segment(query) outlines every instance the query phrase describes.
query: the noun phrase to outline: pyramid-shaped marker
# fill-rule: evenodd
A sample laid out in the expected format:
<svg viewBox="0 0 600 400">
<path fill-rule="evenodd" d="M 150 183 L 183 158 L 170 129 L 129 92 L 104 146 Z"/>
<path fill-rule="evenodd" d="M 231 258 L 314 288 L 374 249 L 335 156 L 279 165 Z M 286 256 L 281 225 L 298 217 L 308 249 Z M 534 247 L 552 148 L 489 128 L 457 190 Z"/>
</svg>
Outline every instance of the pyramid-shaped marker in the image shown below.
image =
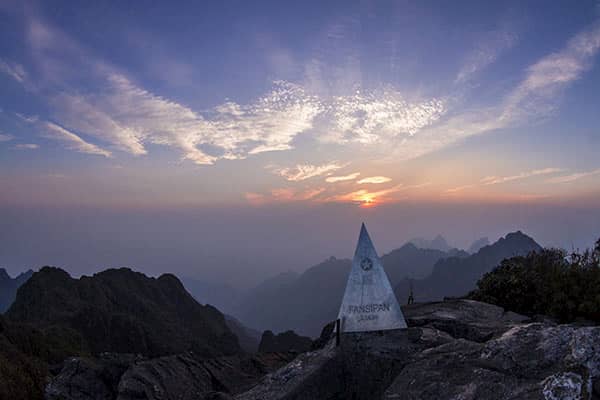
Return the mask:
<svg viewBox="0 0 600 400">
<path fill-rule="evenodd" d="M 407 327 L 405 320 L 386 273 L 377 254 L 363 222 L 358 241 L 338 318 L 341 320 L 341 332 L 380 331 L 378 330 L 401 329 Z"/>
</svg>

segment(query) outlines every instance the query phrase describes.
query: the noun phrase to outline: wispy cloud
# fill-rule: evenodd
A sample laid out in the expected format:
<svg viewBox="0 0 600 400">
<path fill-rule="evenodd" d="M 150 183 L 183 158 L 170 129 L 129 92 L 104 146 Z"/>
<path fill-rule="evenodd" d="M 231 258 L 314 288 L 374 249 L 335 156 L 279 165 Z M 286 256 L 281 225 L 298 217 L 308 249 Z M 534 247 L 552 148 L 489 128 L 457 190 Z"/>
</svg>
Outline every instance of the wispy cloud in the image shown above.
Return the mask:
<svg viewBox="0 0 600 400">
<path fill-rule="evenodd" d="M 321 165 L 300 164 L 293 167 L 279 168 L 271 168 L 273 172 L 289 181 L 300 181 L 330 173 L 345 166 L 337 162 L 330 163 Z"/>
<path fill-rule="evenodd" d="M 504 111 L 501 120 L 513 120 L 520 117 L 524 114 L 537 113 L 546 113 L 554 108 L 553 100 L 558 90 L 579 79 L 583 73 L 590 69 L 593 64 L 594 58 L 600 49 L 600 23 L 597 22 L 588 29 L 581 32 L 572 38 L 562 50 L 544 57 L 528 68 L 526 77 L 508 97 L 505 102 Z"/>
<path fill-rule="evenodd" d="M 366 177 L 356 182 L 359 184 L 379 184 L 386 183 L 391 181 L 391 178 L 382 176 L 373 176 L 371 177 Z"/>
<path fill-rule="evenodd" d="M 518 174 L 509 176 L 500 177 L 496 176 L 492 176 L 484 177 L 481 181 L 482 184 L 487 185 L 492 185 L 504 183 L 528 178 L 536 176 L 552 174 L 564 171 L 559 168 L 544 168 L 530 171 L 522 172 Z"/>
<path fill-rule="evenodd" d="M 4 142 L 9 141 L 15 138 L 11 135 L 5 134 L 0 133 L 0 142 Z"/>
<path fill-rule="evenodd" d="M 185 158 L 199 164 L 210 164 L 219 159 L 237 159 L 264 152 L 290 149 L 292 141 L 296 135 L 312 126 L 312 120 L 319 110 L 318 102 L 307 95 L 299 86 L 283 82 L 277 82 L 273 91 L 258 99 L 255 103 L 243 106 L 231 101 L 213 109 L 209 120 L 187 107 L 155 95 L 138 87 L 123 75 L 109 74 L 107 83 L 108 91 L 103 96 L 83 97 L 71 95 L 62 95 L 55 100 L 66 125 L 109 141 L 121 149 L 135 155 L 146 154 L 144 142 L 165 145 L 181 149 Z"/>
<path fill-rule="evenodd" d="M 27 144 L 17 144 L 14 146 L 16 149 L 23 150 L 34 150 L 39 148 L 40 146 L 37 144 L 29 143 L 25 143 Z"/>
<path fill-rule="evenodd" d="M 480 71 L 496 61 L 498 57 L 501 53 L 514 46 L 518 38 L 514 32 L 510 32 L 506 30 L 499 30 L 492 33 L 483 38 L 481 42 L 477 44 L 476 48 L 468 55 L 463 65 L 459 71 L 454 83 L 463 83 L 470 79 Z"/>
<path fill-rule="evenodd" d="M 561 91 L 580 78 L 593 64 L 594 58 L 600 48 L 600 23 L 595 23 L 577 34 L 559 51 L 542 58 L 528 68 L 522 81 L 515 87 L 496 105 L 471 108 L 447 113 L 437 124 L 425 127 L 417 134 L 404 140 L 394 152 L 393 158 L 412 159 L 441 149 L 468 137 L 503 128 L 546 116 L 555 109 Z"/>
<path fill-rule="evenodd" d="M 122 151 L 135 155 L 147 154 L 146 143 L 159 144 L 179 149 L 183 154 L 183 158 L 198 164 L 211 164 L 220 159 L 241 159 L 253 154 L 291 149 L 293 140 L 298 134 L 311 128 L 314 117 L 321 111 L 321 104 L 317 98 L 308 94 L 300 85 L 281 81 L 274 82 L 273 89 L 248 104 L 228 102 L 200 113 L 179 102 L 163 97 L 143 88 L 119 70 L 96 57 L 58 29 L 36 18 L 30 20 L 29 35 L 30 47 L 41 73 L 36 84 L 29 86 L 60 88 L 50 99 L 54 118 L 65 129 L 95 137 Z M 83 91 L 77 85 L 82 79 L 98 86 L 99 90 Z"/>
<path fill-rule="evenodd" d="M 574 173 L 569 175 L 565 175 L 552 178 L 545 181 L 548 183 L 555 184 L 568 183 L 592 176 L 600 175 L 600 169 L 596 169 L 590 171 Z"/>
<path fill-rule="evenodd" d="M 467 185 L 463 185 L 456 187 L 447 189 L 445 192 L 447 194 L 453 194 L 472 188 L 476 186 L 473 184 L 465 184 Z"/>
<path fill-rule="evenodd" d="M 360 172 L 356 172 L 347 175 L 341 176 L 329 176 L 324 180 L 328 183 L 333 183 L 345 181 L 348 181 L 356 179 L 360 174 Z"/>
<path fill-rule="evenodd" d="M 45 125 L 48 133 L 48 137 L 65 143 L 66 147 L 73 150 L 83 153 L 99 155 L 106 157 L 111 157 L 111 153 L 91 143 L 87 142 L 74 133 L 52 122 L 46 122 Z"/>
<path fill-rule="evenodd" d="M 273 189 L 267 194 L 262 193 L 248 192 L 244 194 L 245 199 L 251 204 L 257 205 L 261 205 L 269 203 L 275 203 L 279 202 L 284 203 L 313 200 L 325 191 L 325 188 L 304 189 L 282 188 L 276 188 L 278 189 Z"/>
<path fill-rule="evenodd" d="M 15 63 L 11 63 L 4 60 L 0 59 L 0 71 L 8 75 L 17 81 L 21 83 L 25 81 L 27 75 L 22 65 Z"/>
</svg>

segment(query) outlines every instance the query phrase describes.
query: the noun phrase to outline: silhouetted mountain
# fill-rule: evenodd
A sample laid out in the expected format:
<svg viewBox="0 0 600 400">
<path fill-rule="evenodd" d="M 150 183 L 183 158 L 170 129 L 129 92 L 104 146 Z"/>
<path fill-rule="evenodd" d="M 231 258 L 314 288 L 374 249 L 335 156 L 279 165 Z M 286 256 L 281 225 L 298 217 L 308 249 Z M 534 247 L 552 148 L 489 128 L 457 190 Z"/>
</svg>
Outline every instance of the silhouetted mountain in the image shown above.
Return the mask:
<svg viewBox="0 0 600 400">
<path fill-rule="evenodd" d="M 351 265 L 351 260 L 331 258 L 307 270 L 295 279 L 289 274 L 268 280 L 247 294 L 244 299 L 237 314 L 241 320 L 252 326 L 277 331 L 293 330 L 303 335 L 316 336 L 320 333 L 322 327 L 337 316 Z M 438 250 L 418 248 L 409 243 L 381 257 L 392 286 L 405 277 L 415 278 L 425 276 L 430 273 L 435 262 L 450 255 Z"/>
<path fill-rule="evenodd" d="M 293 352 L 302 353 L 310 350 L 312 345 L 312 339 L 308 337 L 298 335 L 294 331 L 290 330 L 275 335 L 272 331 L 268 330 L 263 333 L 260 343 L 258 351 L 262 353 L 277 352 Z"/>
<path fill-rule="evenodd" d="M 533 251 L 538 251 L 543 248 L 531 238 L 519 231 L 507 235 L 491 245 L 485 246 L 476 253 L 468 257 L 461 258 L 455 257 L 443 259 L 436 263 L 430 276 L 424 279 L 413 281 L 414 298 L 417 302 L 437 300 L 447 297 L 465 296 L 474 289 L 478 280 L 487 272 L 498 266 L 503 259 L 521 255 L 525 255 Z M 404 280 L 395 287 L 396 295 L 401 303 L 408 299 L 410 281 Z"/>
<path fill-rule="evenodd" d="M 413 238 L 408 242 L 413 244 L 417 247 L 421 249 L 433 249 L 442 251 L 446 252 L 451 250 L 451 246 L 449 246 L 445 238 L 438 234 L 434 239 L 430 240 L 423 238 Z"/>
<path fill-rule="evenodd" d="M 29 270 L 25 272 L 20 274 L 14 278 L 11 278 L 8 274 L 4 268 L 0 268 L 0 313 L 4 313 L 10 306 L 13 302 L 16 295 L 17 289 L 33 275 L 33 271 Z"/>
<path fill-rule="evenodd" d="M 42 331 L 44 335 L 55 343 L 54 347 L 65 349 L 65 355 L 110 352 L 137 353 L 152 356 L 180 353 L 190 350 L 199 355 L 210 356 L 233 354 L 240 352 L 237 339 L 226 324 L 224 316 L 214 307 L 200 305 L 184 288 L 180 281 L 172 274 L 165 274 L 157 278 L 151 278 L 126 268 L 105 270 L 90 277 L 84 276 L 79 279 L 73 279 L 62 269 L 51 267 L 45 267 L 33 275 L 19 290 L 15 301 L 5 315 L 11 321 L 28 324 Z"/>
<path fill-rule="evenodd" d="M 487 237 L 483 237 L 473 242 L 467 251 L 471 254 L 477 253 L 479 250 L 485 246 L 490 245 L 489 240 Z"/>
</svg>

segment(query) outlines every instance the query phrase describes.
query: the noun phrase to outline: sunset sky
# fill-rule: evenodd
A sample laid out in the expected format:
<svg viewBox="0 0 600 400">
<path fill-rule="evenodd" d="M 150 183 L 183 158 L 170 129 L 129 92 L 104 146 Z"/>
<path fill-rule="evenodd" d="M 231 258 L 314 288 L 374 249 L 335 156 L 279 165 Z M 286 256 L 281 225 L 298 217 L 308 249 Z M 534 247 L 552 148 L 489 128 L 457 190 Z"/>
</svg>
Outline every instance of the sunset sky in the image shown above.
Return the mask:
<svg viewBox="0 0 600 400">
<path fill-rule="evenodd" d="M 57 208 L 76 224 L 79 219 L 64 210 L 101 210 L 118 220 L 114 213 L 193 210 L 227 216 L 212 219 L 222 232 L 250 232 L 261 216 L 272 215 L 262 228 L 280 239 L 283 231 L 308 246 L 311 229 L 293 227 L 300 221 L 335 237 L 354 238 L 361 220 L 373 219 L 372 233 L 386 251 L 413 235 L 456 234 L 456 245 L 464 245 L 481 235 L 503 234 L 502 229 L 532 229 L 544 245 L 588 245 L 600 231 L 600 9 L 599 1 L 383 1 L 251 2 L 247 1 L 125 2 L 0 1 L 0 210 L 15 231 L 3 229 L 0 238 L 6 241 L 35 235 L 21 224 L 37 211 L 51 218 Z M 478 214 L 482 222 L 454 229 L 455 223 L 407 222 L 411 229 L 385 227 L 387 220 L 402 225 L 409 215 L 437 216 L 446 221 L 471 209 L 488 210 Z M 43 258 L 27 258 L 32 249 L 16 250 L 2 247 L 0 262 L 16 271 Z M 332 253 L 350 255 L 353 243 L 322 245 L 308 263 Z M 263 251 L 260 240 L 271 240 L 266 236 L 244 244 L 252 255 Z M 54 246 L 64 246 L 73 229 L 55 232 L 48 226 L 41 228 L 66 239 Z M 131 258 L 110 256 L 105 263 L 130 262 Z M 518 217 L 509 210 L 523 210 Z M 234 213 L 253 216 L 233 218 Z M 285 228 L 271 228 L 286 221 Z"/>
</svg>

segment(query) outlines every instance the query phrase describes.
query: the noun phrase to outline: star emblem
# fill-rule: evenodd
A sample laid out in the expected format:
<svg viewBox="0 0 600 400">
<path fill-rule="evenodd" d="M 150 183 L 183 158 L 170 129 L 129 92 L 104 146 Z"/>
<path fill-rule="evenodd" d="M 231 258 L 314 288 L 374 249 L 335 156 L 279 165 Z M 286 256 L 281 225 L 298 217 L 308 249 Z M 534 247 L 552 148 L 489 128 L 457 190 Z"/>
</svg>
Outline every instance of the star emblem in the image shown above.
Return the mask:
<svg viewBox="0 0 600 400">
<path fill-rule="evenodd" d="M 372 269 L 373 265 L 373 264 L 370 258 L 366 257 L 362 259 L 360 264 L 361 268 L 365 271 L 368 271 Z"/>
</svg>

